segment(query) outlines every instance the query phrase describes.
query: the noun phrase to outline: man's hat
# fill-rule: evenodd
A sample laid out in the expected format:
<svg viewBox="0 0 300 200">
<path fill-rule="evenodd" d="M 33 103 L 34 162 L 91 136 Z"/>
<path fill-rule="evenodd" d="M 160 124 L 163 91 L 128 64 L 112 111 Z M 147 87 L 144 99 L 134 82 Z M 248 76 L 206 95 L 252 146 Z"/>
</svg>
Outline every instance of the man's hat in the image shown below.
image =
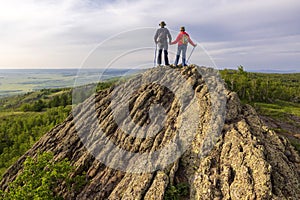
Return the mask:
<svg viewBox="0 0 300 200">
<path fill-rule="evenodd" d="M 185 31 L 185 27 L 181 26 L 183 27 L 180 27 L 180 31 Z"/>
<path fill-rule="evenodd" d="M 159 25 L 160 26 L 165 26 L 167 24 L 163 21 L 161 21 Z"/>
</svg>

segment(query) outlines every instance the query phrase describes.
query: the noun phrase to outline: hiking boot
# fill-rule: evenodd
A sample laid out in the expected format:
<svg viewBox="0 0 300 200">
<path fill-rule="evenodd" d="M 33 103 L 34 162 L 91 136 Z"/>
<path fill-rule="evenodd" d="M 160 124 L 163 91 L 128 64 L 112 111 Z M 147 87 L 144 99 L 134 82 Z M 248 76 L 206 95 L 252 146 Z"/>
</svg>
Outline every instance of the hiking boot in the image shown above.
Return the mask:
<svg viewBox="0 0 300 200">
<path fill-rule="evenodd" d="M 186 63 L 186 59 L 184 58 L 182 58 L 182 66 L 188 66 Z"/>
<path fill-rule="evenodd" d="M 176 57 L 174 65 L 175 66 L 177 67 L 178 65 L 179 60 L 180 56 L 181 55 L 176 55 Z"/>
</svg>

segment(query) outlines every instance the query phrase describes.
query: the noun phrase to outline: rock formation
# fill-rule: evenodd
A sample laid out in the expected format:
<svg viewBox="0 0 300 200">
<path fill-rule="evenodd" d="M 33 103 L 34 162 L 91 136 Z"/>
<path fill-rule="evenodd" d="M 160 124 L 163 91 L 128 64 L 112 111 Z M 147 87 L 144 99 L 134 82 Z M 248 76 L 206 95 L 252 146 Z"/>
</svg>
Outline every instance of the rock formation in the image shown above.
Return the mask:
<svg viewBox="0 0 300 200">
<path fill-rule="evenodd" d="M 149 69 L 143 75 L 139 75 L 115 87 L 97 93 L 75 108 L 73 113 L 61 124 L 57 126 L 47 133 L 4 174 L 0 187 L 5 190 L 8 186 L 22 170 L 22 164 L 27 156 L 36 156 L 38 152 L 53 151 L 56 161 L 67 157 L 76 168 L 76 175 L 86 171 L 87 184 L 79 191 L 68 191 L 62 183 L 57 191 L 66 199 L 165 199 L 168 188 L 173 185 L 183 184 L 189 187 L 188 194 L 183 195 L 182 199 L 289 199 L 300 199 L 300 159 L 298 154 L 285 138 L 277 135 L 266 127 L 250 105 L 242 105 L 236 94 L 227 90 L 219 91 L 217 85 L 211 85 L 214 80 L 203 77 L 212 69 L 188 67 L 174 69 L 166 67 Z M 178 140 L 172 157 L 175 161 L 164 163 L 164 159 L 152 153 L 163 149 L 180 134 L 181 128 L 187 136 L 194 136 L 191 140 L 184 141 Z M 132 154 L 121 154 L 126 158 L 119 160 L 118 153 L 113 149 L 106 147 L 101 138 Z M 225 104 L 212 104 L 213 94 L 212 90 L 219 92 L 224 92 Z M 136 156 L 147 152 L 150 159 L 140 163 Z M 220 109 L 225 106 L 223 115 L 218 118 L 212 117 L 216 109 Z M 220 133 L 220 137 L 210 137 L 214 131 Z M 186 116 L 198 120 L 194 121 L 183 120 Z M 124 92 L 123 90 L 132 88 L 133 92 Z M 127 112 L 123 109 L 121 105 L 127 105 Z M 185 88 L 183 81 L 191 88 Z M 216 121 L 222 127 L 214 126 Z M 160 80 L 164 80 L 164 85 L 160 84 Z M 121 102 L 124 97 L 127 102 Z M 128 120 L 138 125 L 134 126 Z M 213 138 L 208 142 L 207 137 Z M 179 149 L 180 154 L 174 153 Z M 122 90 L 123 97 L 119 96 Z M 147 137 L 152 132 L 156 133 Z"/>
</svg>

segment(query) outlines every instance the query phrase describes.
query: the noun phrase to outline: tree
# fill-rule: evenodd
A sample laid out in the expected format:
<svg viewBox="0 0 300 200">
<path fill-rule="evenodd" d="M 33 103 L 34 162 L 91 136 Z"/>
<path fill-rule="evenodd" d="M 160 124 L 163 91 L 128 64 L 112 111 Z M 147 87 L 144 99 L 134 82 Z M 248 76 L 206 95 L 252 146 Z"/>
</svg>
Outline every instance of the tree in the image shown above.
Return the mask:
<svg viewBox="0 0 300 200">
<path fill-rule="evenodd" d="M 38 101 L 34 103 L 33 107 L 33 111 L 39 112 L 43 110 L 42 109 L 46 106 L 45 105 L 43 101 L 39 99 Z"/>
</svg>

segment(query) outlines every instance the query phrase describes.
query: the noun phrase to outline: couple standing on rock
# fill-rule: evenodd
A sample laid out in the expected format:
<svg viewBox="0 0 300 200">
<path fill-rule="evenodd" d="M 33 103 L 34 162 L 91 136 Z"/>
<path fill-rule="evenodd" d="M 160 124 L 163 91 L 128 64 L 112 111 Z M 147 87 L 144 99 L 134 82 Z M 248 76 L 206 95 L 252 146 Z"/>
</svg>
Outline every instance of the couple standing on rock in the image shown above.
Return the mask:
<svg viewBox="0 0 300 200">
<path fill-rule="evenodd" d="M 167 66 L 171 64 L 169 64 L 168 55 L 168 44 L 170 44 L 170 45 L 178 43 L 177 53 L 174 65 L 177 66 L 178 64 L 181 52 L 182 52 L 182 66 L 187 66 L 186 61 L 186 56 L 187 46 L 189 42 L 192 46 L 196 47 L 196 45 L 190 38 L 187 32 L 185 32 L 185 28 L 183 27 L 180 28 L 180 32 L 177 37 L 175 41 L 171 42 L 172 40 L 171 34 L 167 28 L 165 28 L 166 24 L 163 20 L 159 25 L 161 28 L 157 29 L 156 33 L 154 37 L 154 42 L 155 40 L 156 45 L 158 45 L 158 53 L 157 64 L 161 66 L 162 60 L 162 51 L 164 51 L 164 55 L 165 65 Z M 168 43 L 168 39 L 169 39 L 169 43 Z"/>
</svg>

